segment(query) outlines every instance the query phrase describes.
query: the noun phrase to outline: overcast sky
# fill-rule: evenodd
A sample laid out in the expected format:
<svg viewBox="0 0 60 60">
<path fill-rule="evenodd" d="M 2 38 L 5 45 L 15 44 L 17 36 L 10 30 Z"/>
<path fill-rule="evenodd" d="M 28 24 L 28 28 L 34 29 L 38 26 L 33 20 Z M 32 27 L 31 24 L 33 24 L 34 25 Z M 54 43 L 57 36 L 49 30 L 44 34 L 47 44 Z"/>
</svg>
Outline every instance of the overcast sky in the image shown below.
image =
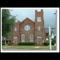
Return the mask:
<svg viewBox="0 0 60 60">
<path fill-rule="evenodd" d="M 20 21 L 22 21 L 27 17 L 34 21 L 35 19 L 35 10 L 37 9 L 14 9 L 11 11 L 11 15 L 16 16 L 16 19 Z M 53 14 L 56 12 L 56 9 L 43 9 L 44 15 L 44 23 L 45 21 L 44 25 L 45 23 L 45 28 L 48 28 L 50 26 L 54 28 L 56 27 L 56 15 Z M 39 10 L 38 8 L 37 10 Z"/>
</svg>

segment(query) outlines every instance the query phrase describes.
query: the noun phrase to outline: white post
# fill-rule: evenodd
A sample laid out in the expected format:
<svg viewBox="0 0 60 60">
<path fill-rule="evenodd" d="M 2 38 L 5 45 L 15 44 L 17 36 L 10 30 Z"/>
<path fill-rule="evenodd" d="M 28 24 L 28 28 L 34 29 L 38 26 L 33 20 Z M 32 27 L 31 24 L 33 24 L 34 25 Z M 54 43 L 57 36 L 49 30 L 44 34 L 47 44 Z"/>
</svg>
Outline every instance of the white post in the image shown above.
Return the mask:
<svg viewBox="0 0 60 60">
<path fill-rule="evenodd" d="M 49 25 L 49 44 L 50 50 L 52 50 L 52 46 L 51 37 L 51 29 Z"/>
</svg>

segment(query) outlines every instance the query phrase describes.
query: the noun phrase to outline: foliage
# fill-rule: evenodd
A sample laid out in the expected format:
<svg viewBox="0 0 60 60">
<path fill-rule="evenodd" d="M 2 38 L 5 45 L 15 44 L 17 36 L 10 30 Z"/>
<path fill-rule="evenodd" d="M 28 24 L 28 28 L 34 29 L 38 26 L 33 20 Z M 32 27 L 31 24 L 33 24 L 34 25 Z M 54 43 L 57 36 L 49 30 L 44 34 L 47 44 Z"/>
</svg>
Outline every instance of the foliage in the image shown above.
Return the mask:
<svg viewBox="0 0 60 60">
<path fill-rule="evenodd" d="M 26 42 L 25 43 L 21 43 L 17 44 L 19 45 L 30 46 L 28 45 L 32 46 L 36 44 L 34 43 Z"/>
<path fill-rule="evenodd" d="M 7 43 L 9 45 L 11 41 L 9 41 L 11 40 L 2 40 L 2 45 L 5 45 L 5 42 L 6 41 L 6 45 Z"/>
<path fill-rule="evenodd" d="M 52 44 L 53 46 L 56 42 L 56 38 L 55 36 L 52 40 Z"/>
<path fill-rule="evenodd" d="M 4 37 L 8 37 L 12 31 L 13 29 L 14 24 L 15 16 L 13 16 L 10 14 L 10 10 L 6 9 L 2 9 L 2 36 Z"/>
<path fill-rule="evenodd" d="M 54 39 L 50 39 L 52 40 L 52 44 L 53 46 L 56 42 L 56 37 L 52 38 Z M 48 40 L 44 42 L 44 45 L 47 45 L 45 46 L 49 45 L 49 40 Z"/>
<path fill-rule="evenodd" d="M 48 40 L 44 42 L 44 45 L 47 46 L 49 45 L 49 40 Z"/>
</svg>

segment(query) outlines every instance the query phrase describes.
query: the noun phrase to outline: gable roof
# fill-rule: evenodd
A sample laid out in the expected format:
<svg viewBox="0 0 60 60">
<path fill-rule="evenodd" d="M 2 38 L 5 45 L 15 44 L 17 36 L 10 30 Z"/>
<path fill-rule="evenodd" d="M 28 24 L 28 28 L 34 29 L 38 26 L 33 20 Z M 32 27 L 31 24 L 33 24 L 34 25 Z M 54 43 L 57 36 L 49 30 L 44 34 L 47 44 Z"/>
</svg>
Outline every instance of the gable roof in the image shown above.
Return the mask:
<svg viewBox="0 0 60 60">
<path fill-rule="evenodd" d="M 29 20 L 34 23 L 31 19 L 27 17 L 28 18 L 25 18 L 22 22 L 26 21 L 24 20 Z"/>
</svg>

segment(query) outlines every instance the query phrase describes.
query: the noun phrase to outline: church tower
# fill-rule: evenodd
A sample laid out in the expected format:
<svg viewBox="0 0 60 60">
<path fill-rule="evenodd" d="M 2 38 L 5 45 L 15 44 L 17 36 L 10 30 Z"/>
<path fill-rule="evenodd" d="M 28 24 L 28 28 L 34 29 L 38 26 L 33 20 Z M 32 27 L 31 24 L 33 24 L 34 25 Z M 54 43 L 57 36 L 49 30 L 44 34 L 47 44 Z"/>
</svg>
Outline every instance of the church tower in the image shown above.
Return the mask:
<svg viewBox="0 0 60 60">
<path fill-rule="evenodd" d="M 43 10 L 39 11 L 39 13 L 36 9 L 35 11 L 35 45 L 43 45 L 45 39 L 45 35 L 44 26 L 44 21 L 43 14 Z"/>
</svg>

